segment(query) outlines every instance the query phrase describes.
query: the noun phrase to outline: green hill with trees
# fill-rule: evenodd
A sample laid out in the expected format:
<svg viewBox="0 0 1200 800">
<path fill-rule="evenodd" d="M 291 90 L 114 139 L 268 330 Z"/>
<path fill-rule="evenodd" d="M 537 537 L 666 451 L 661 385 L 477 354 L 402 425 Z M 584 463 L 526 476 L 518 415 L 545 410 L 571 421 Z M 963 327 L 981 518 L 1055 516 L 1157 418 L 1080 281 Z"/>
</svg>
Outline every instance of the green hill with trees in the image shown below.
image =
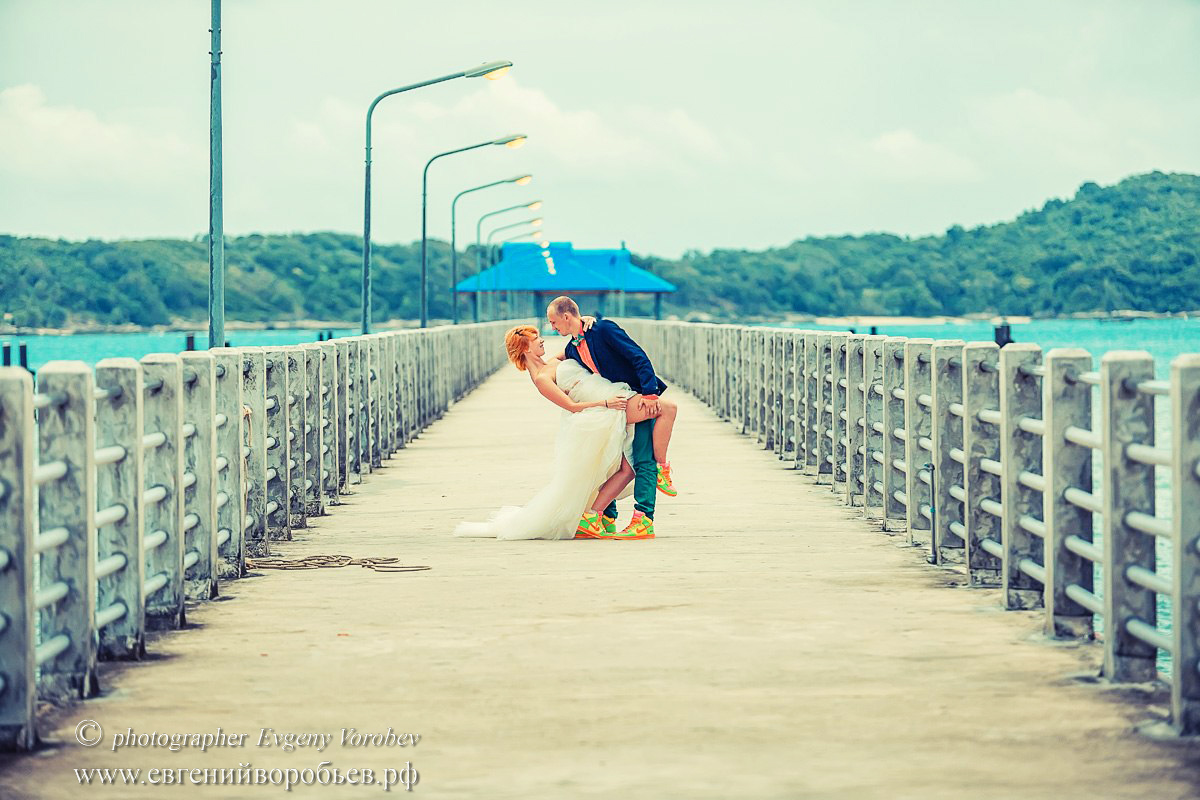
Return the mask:
<svg viewBox="0 0 1200 800">
<path fill-rule="evenodd" d="M 1086 182 L 1069 201 L 1054 199 L 1008 223 L 965 229 L 956 225 L 939 236 L 908 238 L 886 234 L 809 238 L 763 251 L 725 250 L 687 253 L 677 260 L 635 255 L 635 263 L 677 284 L 679 292 L 664 299 L 664 312 L 681 316 L 698 311 L 718 318 L 777 317 L 784 313 L 856 315 L 957 315 L 982 312 L 1016 315 L 1046 315 L 1123 309 L 1174 311 L 1200 310 L 1200 176 L 1153 172 L 1106 187 Z M 0 236 L 0 311 L 6 321 L 22 326 L 61 326 L 86 322 L 150 325 L 206 319 L 207 253 L 205 240 L 88 241 L 84 243 Z M 227 240 L 226 317 L 246 321 L 355 320 L 358 316 L 361 239 L 353 234 L 325 233 L 243 236 Z M 418 317 L 419 245 L 373 245 L 374 308 L 379 320 Z M 431 317 L 449 317 L 449 248 L 445 242 L 430 243 Z M 459 257 L 462 276 L 474 270 L 474 253 Z M 631 313 L 646 313 L 650 304 L 631 299 Z"/>
</svg>

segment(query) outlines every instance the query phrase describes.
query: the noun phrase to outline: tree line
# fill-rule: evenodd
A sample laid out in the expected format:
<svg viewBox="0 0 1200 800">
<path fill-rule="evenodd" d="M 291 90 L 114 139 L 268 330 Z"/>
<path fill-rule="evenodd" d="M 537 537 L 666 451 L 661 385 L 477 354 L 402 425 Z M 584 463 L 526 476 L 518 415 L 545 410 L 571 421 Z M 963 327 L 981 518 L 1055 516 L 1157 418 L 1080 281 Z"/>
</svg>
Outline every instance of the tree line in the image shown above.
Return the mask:
<svg viewBox="0 0 1200 800">
<path fill-rule="evenodd" d="M 1156 172 L 1135 176 L 1107 188 L 1085 182 L 1071 200 L 1053 199 L 1007 223 L 971 228 L 951 227 L 943 235 L 913 238 L 884 234 L 800 239 L 784 247 L 758 251 L 725 249 L 687 252 L 679 260 L 634 255 L 634 263 L 673 282 L 680 290 L 664 299 L 664 312 L 682 317 L 702 315 L 716 319 L 772 318 L 787 313 L 834 315 L 959 315 L 973 313 L 1044 315 L 1124 309 L 1173 312 L 1200 308 L 1200 176 Z M 0 315 L 13 325 L 58 327 L 85 322 L 146 325 L 199 322 L 207 318 L 207 240 L 70 241 L 0 236 Z M 226 317 L 245 321 L 356 320 L 360 305 L 361 238 L 352 234 L 320 233 L 231 237 L 226 242 Z M 417 318 L 420 249 L 419 244 L 373 245 L 373 303 L 377 320 Z M 449 244 L 436 240 L 429 245 L 430 317 L 447 319 L 451 313 Z M 459 256 L 460 278 L 474 272 L 474 251 Z M 650 300 L 631 297 L 630 313 L 649 313 Z"/>
</svg>

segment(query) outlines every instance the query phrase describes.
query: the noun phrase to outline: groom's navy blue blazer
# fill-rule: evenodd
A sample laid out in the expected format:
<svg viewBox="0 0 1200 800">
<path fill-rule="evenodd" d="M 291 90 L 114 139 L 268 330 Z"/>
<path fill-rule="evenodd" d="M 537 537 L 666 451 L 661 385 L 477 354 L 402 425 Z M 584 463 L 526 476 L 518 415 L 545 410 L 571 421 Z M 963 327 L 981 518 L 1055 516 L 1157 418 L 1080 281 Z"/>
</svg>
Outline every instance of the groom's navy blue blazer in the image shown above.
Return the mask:
<svg viewBox="0 0 1200 800">
<path fill-rule="evenodd" d="M 645 395 L 659 395 L 668 387 L 656 374 L 648 356 L 618 324 L 606 319 L 598 319 L 584 335 L 584 340 L 600 374 L 612 382 L 627 382 L 637 393 Z M 587 368 L 574 344 L 568 343 L 564 354 Z"/>
</svg>

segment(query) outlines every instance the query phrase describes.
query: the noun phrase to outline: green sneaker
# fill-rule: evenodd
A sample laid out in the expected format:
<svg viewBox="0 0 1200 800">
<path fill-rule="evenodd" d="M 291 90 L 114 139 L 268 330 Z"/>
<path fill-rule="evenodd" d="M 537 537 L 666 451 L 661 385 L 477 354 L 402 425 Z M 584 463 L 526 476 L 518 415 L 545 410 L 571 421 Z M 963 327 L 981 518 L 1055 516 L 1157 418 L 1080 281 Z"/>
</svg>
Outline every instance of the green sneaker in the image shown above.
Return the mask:
<svg viewBox="0 0 1200 800">
<path fill-rule="evenodd" d="M 617 533 L 616 525 L 616 518 L 605 515 L 601 515 L 601 523 L 605 533 L 612 535 Z"/>
<path fill-rule="evenodd" d="M 661 464 L 657 464 L 657 482 L 656 486 L 657 490 L 668 496 L 673 497 L 677 496 L 677 490 L 673 487 L 669 463 Z"/>
</svg>

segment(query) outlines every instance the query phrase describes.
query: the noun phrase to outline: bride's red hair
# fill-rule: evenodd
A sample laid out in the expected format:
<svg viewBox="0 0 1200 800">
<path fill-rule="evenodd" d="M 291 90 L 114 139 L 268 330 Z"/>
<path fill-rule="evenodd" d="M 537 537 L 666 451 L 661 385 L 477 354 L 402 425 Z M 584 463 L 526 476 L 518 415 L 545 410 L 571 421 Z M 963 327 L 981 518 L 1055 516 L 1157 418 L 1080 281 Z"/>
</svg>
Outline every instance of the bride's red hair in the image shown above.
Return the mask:
<svg viewBox="0 0 1200 800">
<path fill-rule="evenodd" d="M 505 336 L 505 343 L 509 359 L 518 370 L 525 371 L 526 367 L 524 359 L 525 354 L 539 335 L 538 329 L 530 325 L 522 325 L 510 329 Z"/>
</svg>

